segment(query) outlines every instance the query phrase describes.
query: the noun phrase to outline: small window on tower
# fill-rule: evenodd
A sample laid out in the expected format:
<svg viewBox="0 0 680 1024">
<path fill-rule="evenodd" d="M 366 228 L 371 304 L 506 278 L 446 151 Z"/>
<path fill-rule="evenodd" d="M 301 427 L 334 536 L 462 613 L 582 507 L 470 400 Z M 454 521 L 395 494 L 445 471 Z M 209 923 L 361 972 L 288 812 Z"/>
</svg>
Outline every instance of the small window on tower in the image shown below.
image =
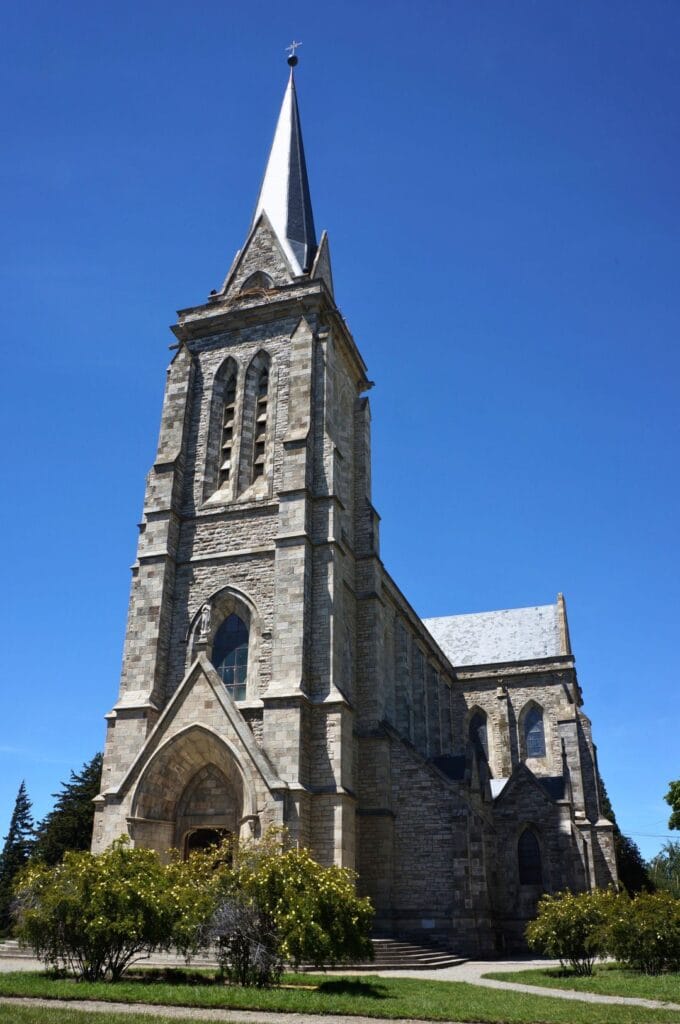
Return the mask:
<svg viewBox="0 0 680 1024">
<path fill-rule="evenodd" d="M 226 618 L 217 631 L 213 642 L 212 661 L 226 688 L 234 700 L 244 700 L 246 695 L 249 635 L 247 625 L 235 614 L 233 613 Z"/>
</svg>

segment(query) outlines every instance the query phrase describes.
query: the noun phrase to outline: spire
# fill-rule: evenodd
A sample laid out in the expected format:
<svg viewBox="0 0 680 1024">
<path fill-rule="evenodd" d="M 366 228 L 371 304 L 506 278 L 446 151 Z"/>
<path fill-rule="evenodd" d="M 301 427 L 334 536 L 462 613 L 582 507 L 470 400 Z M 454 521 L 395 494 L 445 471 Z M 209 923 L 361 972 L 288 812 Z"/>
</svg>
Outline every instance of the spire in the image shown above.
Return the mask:
<svg viewBox="0 0 680 1024">
<path fill-rule="evenodd" d="M 253 219 L 253 225 L 262 212 L 266 213 L 277 236 L 296 274 L 308 273 L 311 268 L 317 248 L 308 180 L 300 124 L 293 70 L 298 61 L 294 51 L 298 44 L 294 44 L 288 62 L 291 69 Z"/>
</svg>

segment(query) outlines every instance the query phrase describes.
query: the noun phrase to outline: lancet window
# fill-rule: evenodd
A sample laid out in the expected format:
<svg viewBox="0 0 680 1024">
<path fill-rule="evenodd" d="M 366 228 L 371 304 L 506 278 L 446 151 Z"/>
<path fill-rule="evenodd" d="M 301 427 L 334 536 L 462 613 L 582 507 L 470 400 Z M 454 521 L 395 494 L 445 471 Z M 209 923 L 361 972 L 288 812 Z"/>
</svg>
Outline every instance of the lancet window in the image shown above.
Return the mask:
<svg viewBox="0 0 680 1024">
<path fill-rule="evenodd" d="M 519 837 L 518 846 L 518 867 L 520 884 L 533 885 L 542 885 L 542 870 L 540 846 L 537 837 L 531 828 L 526 828 Z"/>
<path fill-rule="evenodd" d="M 538 706 L 532 706 L 525 715 L 524 724 L 526 755 L 529 758 L 538 758 L 545 757 L 546 751 L 543 712 Z"/>
<path fill-rule="evenodd" d="M 222 623 L 215 634 L 212 651 L 212 659 L 214 667 L 224 683 L 227 690 L 234 700 L 244 700 L 246 696 L 246 683 L 247 679 L 249 635 L 248 628 L 238 615 L 232 613 Z"/>
<path fill-rule="evenodd" d="M 477 710 L 470 720 L 468 733 L 470 742 L 478 758 L 488 762 L 489 751 L 487 721 L 486 715 Z"/>
</svg>

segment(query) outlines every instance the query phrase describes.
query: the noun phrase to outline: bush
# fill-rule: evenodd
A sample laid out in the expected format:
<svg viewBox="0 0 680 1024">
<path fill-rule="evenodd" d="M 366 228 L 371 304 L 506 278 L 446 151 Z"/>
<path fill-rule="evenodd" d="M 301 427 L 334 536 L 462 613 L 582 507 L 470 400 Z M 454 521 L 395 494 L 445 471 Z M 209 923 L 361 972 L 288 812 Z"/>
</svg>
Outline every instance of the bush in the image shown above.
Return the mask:
<svg viewBox="0 0 680 1024">
<path fill-rule="evenodd" d="M 526 927 L 526 936 L 529 947 L 542 954 L 559 959 L 563 968 L 569 967 L 578 975 L 591 975 L 594 961 L 607 953 L 608 923 L 614 907 L 628 903 L 627 897 L 618 895 L 612 890 L 594 890 L 577 894 L 566 892 L 555 895 L 544 895 L 539 902 L 537 917 Z"/>
<path fill-rule="evenodd" d="M 632 900 L 618 903 L 611 917 L 608 930 L 608 949 L 613 956 L 630 967 L 648 974 L 660 974 L 663 970 L 680 971 L 680 900 L 666 892 L 640 894 Z"/>
<path fill-rule="evenodd" d="M 167 880 L 165 871 L 154 851 L 129 847 L 127 840 L 121 839 L 102 854 L 95 856 L 85 852 L 67 852 L 61 864 L 53 868 L 39 863 L 28 866 L 18 880 L 15 908 L 18 924 L 17 936 L 33 948 L 37 957 L 56 969 L 70 969 L 78 977 L 91 981 L 106 979 L 116 981 L 134 960 L 163 944 L 171 931 L 171 911 L 166 897 Z"/>
<path fill-rule="evenodd" d="M 320 966 L 373 955 L 369 936 L 372 914 L 370 901 L 356 896 L 354 873 L 337 867 L 325 868 L 314 862 L 306 850 L 286 849 L 281 833 L 271 833 L 261 842 L 232 847 L 228 844 L 192 854 L 186 862 L 177 857 L 164 867 L 154 851 L 131 847 L 124 837 L 101 855 L 70 851 L 56 868 L 37 862 L 26 866 L 17 887 L 18 934 L 46 964 L 88 980 L 118 980 L 133 961 L 157 948 L 176 947 L 188 960 L 201 949 L 214 946 L 224 975 L 240 984 L 268 985 L 280 976 L 283 960 Z"/>
<path fill-rule="evenodd" d="M 231 857 L 231 848 L 226 844 L 201 851 L 193 851 L 187 860 L 181 860 L 178 853 L 166 869 L 167 883 L 167 895 L 172 923 L 166 945 L 179 951 L 188 963 L 198 952 L 211 944 L 208 932 L 227 882 L 228 862 Z"/>
<path fill-rule="evenodd" d="M 373 949 L 370 937 L 373 909 L 369 899 L 358 897 L 355 890 L 356 877 L 353 871 L 335 866 L 323 867 L 314 861 L 306 849 L 285 849 L 285 837 L 273 832 L 260 843 L 238 848 L 235 852 L 233 865 L 229 873 L 226 896 L 248 902 L 270 920 L 278 938 L 278 949 L 282 958 L 297 967 L 303 963 L 313 964 L 317 968 L 357 959 L 373 959 Z"/>
</svg>

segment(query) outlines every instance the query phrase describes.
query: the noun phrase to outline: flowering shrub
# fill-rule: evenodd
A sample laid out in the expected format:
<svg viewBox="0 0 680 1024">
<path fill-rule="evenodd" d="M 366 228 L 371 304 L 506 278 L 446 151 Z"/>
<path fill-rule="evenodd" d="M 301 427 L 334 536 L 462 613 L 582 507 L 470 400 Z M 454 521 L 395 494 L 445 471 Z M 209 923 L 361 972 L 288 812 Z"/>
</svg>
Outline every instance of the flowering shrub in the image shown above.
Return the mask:
<svg viewBox="0 0 680 1024">
<path fill-rule="evenodd" d="M 526 927 L 526 936 L 529 947 L 542 954 L 559 959 L 563 968 L 570 967 L 577 975 L 591 975 L 594 961 L 607 953 L 608 939 L 608 922 L 615 908 L 628 904 L 627 897 L 618 895 L 612 890 L 594 890 L 577 894 L 566 892 L 555 895 L 544 895 L 539 902 L 537 917 Z"/>
<path fill-rule="evenodd" d="M 665 970 L 680 971 L 680 900 L 666 892 L 640 894 L 630 901 L 620 901 L 610 919 L 608 933 L 608 947 L 611 954 L 631 968 L 650 974 L 658 974 Z"/>
<path fill-rule="evenodd" d="M 85 852 L 67 852 L 61 864 L 51 868 L 39 862 L 28 866 L 20 877 L 16 889 L 16 912 L 19 938 L 34 948 L 36 956 L 55 969 L 68 969 L 85 980 L 118 979 L 134 960 L 163 944 L 170 931 L 171 918 L 166 897 L 167 883 L 166 874 L 156 854 L 149 850 L 130 848 L 127 840 L 121 839 L 98 857 Z"/>
<path fill-rule="evenodd" d="M 335 866 L 323 867 L 314 861 L 306 849 L 285 849 L 285 837 L 273 831 L 260 843 L 241 847 L 235 851 L 233 864 L 227 876 L 227 894 L 250 903 L 261 911 L 271 923 L 278 937 L 278 946 L 281 957 L 296 967 L 303 963 L 309 963 L 319 968 L 348 960 L 373 958 L 370 934 L 373 911 L 370 899 L 356 896 L 354 872 Z"/>
</svg>

